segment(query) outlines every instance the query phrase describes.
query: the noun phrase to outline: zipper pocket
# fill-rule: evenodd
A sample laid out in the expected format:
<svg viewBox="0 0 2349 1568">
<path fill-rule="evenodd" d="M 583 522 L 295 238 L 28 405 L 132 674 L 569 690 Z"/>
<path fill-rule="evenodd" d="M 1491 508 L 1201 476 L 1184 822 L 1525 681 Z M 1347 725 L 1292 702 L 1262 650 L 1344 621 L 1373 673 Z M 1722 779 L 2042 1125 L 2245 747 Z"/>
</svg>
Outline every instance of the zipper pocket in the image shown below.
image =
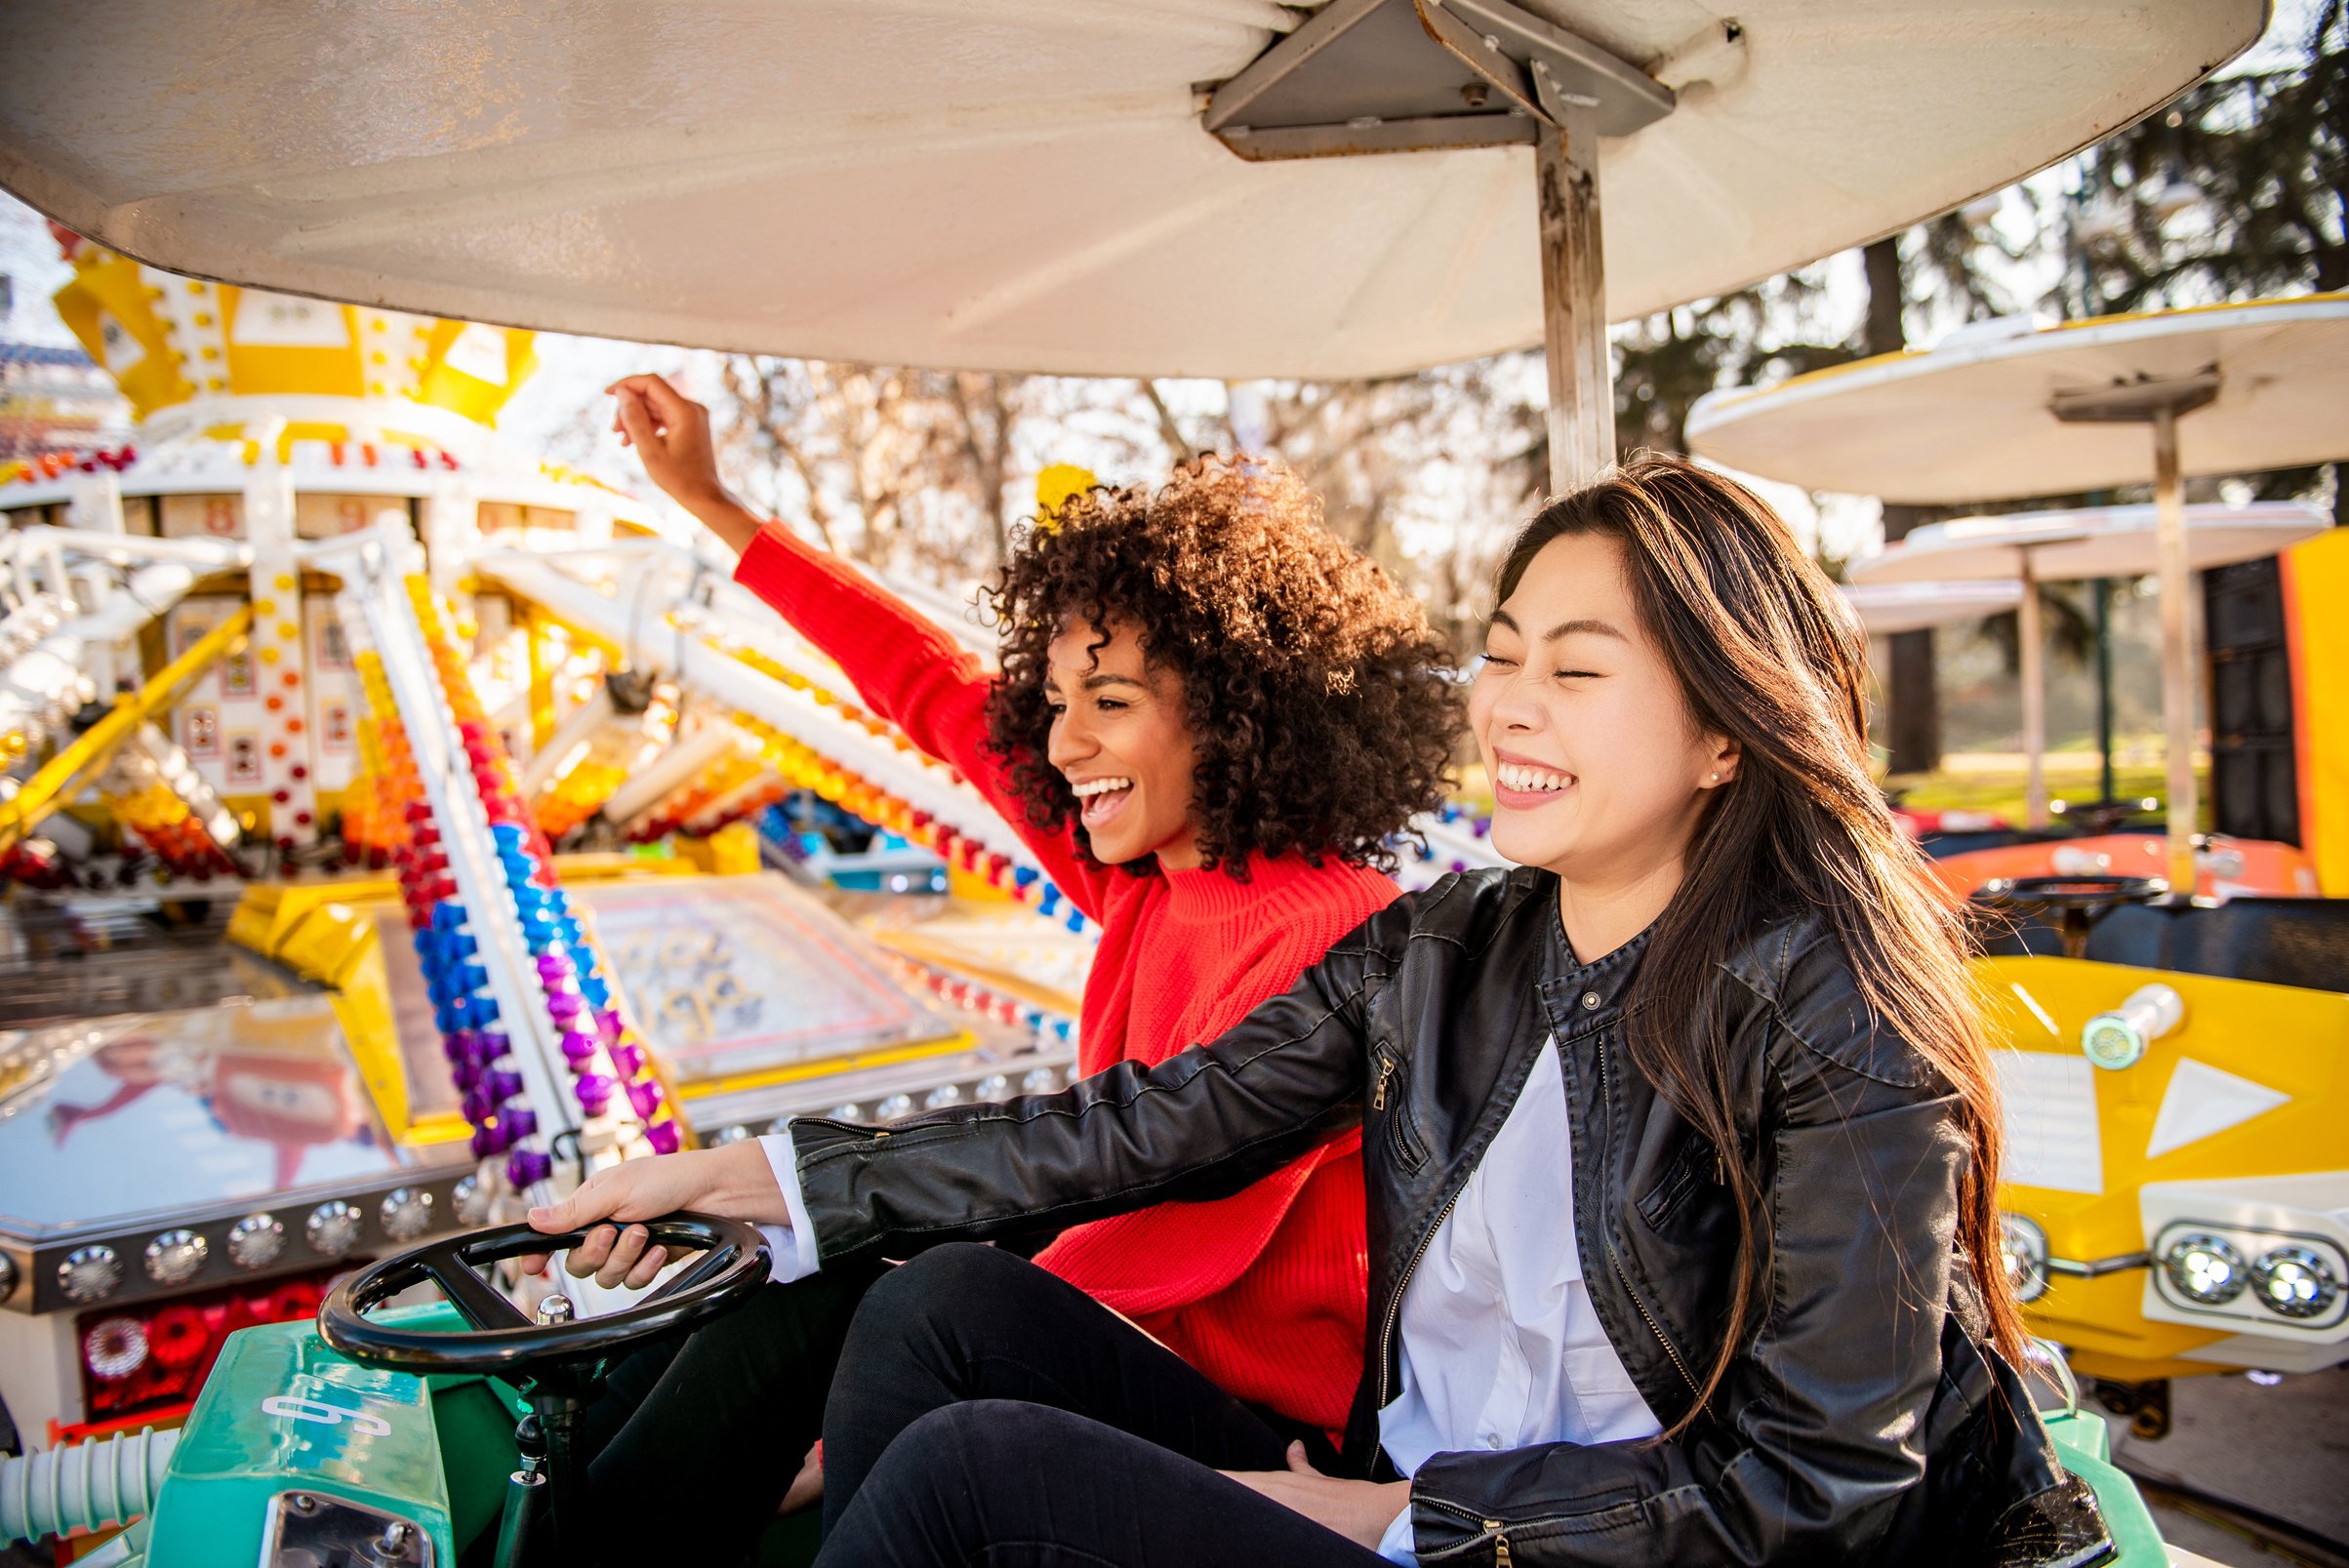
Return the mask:
<svg viewBox="0 0 2349 1568">
<path fill-rule="evenodd" d="M 1370 1109 L 1386 1117 L 1386 1133 L 1392 1151 L 1404 1169 L 1415 1172 L 1425 1165 L 1428 1156 L 1412 1125 L 1407 1098 L 1403 1091 L 1403 1063 L 1398 1054 L 1382 1044 L 1375 1052 L 1376 1061 Z"/>
<path fill-rule="evenodd" d="M 1622 1287 L 1655 1339 L 1685 1382 L 1693 1396 L 1699 1389 L 1699 1386 L 1676 1348 L 1647 1308 L 1633 1284 L 1617 1249 L 1611 1232 L 1605 1232 L 1608 1260 Z M 1594 1037 L 1600 1081 L 1602 1110 L 1611 1105 L 1611 1089 L 1604 1030 Z"/>
<path fill-rule="evenodd" d="M 1511 1568 L 1512 1558 L 1510 1544 L 1502 1522 L 1497 1519 L 1484 1519 L 1482 1523 L 1485 1529 L 1493 1533 L 1496 1568 Z"/>
</svg>

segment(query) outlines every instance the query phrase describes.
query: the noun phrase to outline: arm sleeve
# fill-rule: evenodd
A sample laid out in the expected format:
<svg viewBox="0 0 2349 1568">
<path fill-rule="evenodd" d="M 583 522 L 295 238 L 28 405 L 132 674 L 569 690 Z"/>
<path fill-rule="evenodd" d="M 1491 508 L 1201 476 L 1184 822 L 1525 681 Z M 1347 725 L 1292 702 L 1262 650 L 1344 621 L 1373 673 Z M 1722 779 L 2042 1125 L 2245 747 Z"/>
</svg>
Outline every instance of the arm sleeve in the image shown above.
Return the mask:
<svg viewBox="0 0 2349 1568">
<path fill-rule="evenodd" d="M 1903 1493 L 1924 1479 L 1925 1416 L 1941 1375 L 1940 1346 L 1953 1264 L 1958 1182 L 1966 1158 L 1952 1097 L 1875 1080 L 1798 1048 L 1794 1065 L 1773 1075 L 1774 1114 L 1762 1132 L 1776 1146 L 1768 1272 L 1742 1349 L 1706 1418 L 1681 1439 L 1435 1455 L 1412 1478 L 1417 1551 L 1487 1563 L 1504 1534 L 1514 1561 L 1525 1564 L 1754 1564 L 1865 1557 L 1887 1525 Z"/>
<path fill-rule="evenodd" d="M 794 1167 L 788 1135 L 768 1134 L 758 1140 L 784 1197 L 789 1217 L 788 1226 L 763 1225 L 758 1227 L 769 1244 L 773 1259 L 770 1279 L 785 1284 L 806 1277 L 819 1270 L 813 1228 L 807 1217 L 805 1201 Z"/>
<path fill-rule="evenodd" d="M 1407 898 L 1343 939 L 1287 992 L 1263 1002 L 1230 1032 L 1153 1066 L 1123 1061 L 1057 1095 L 949 1108 L 879 1129 L 804 1117 L 790 1126 L 798 1182 L 824 1264 L 870 1256 L 901 1257 L 934 1244 L 1061 1228 L 1159 1203 L 1227 1197 L 1360 1124 L 1365 1071 L 1365 995 L 1408 929 Z"/>
<path fill-rule="evenodd" d="M 957 769 L 1020 835 L 1051 880 L 1087 914 L 1099 919 L 1109 871 L 1078 853 L 1072 825 L 1055 834 L 1036 829 L 1027 820 L 1025 802 L 1010 792 L 1002 761 L 987 748 L 986 705 L 991 682 L 979 661 L 944 630 L 834 554 L 815 548 L 771 521 L 743 552 L 735 581 L 754 593 L 841 667 L 871 709 L 902 730 L 923 752 Z"/>
</svg>

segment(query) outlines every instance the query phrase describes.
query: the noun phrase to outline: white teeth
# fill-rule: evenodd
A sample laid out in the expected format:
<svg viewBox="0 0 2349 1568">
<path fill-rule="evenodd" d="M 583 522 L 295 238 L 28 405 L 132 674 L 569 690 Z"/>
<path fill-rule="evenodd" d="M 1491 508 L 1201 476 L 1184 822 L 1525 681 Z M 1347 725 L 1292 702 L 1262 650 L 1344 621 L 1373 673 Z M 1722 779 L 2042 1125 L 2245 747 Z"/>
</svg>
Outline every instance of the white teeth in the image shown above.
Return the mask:
<svg viewBox="0 0 2349 1568">
<path fill-rule="evenodd" d="M 1133 781 L 1125 778 L 1103 778 L 1073 784 L 1073 792 L 1077 798 L 1084 799 L 1120 789 L 1132 787 Z"/>
<path fill-rule="evenodd" d="M 1570 776 L 1520 764 L 1502 763 L 1495 770 L 1497 780 L 1503 786 L 1517 790 L 1557 791 L 1565 788 L 1571 782 Z"/>
</svg>

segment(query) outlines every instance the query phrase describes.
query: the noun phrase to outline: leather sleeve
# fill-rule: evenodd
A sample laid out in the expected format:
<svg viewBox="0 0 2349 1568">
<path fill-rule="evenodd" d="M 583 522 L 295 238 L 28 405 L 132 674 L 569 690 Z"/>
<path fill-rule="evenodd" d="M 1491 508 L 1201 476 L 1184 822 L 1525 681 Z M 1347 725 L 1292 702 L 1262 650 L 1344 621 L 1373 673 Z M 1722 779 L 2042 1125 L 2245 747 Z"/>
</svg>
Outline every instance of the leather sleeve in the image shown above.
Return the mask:
<svg viewBox="0 0 2349 1568">
<path fill-rule="evenodd" d="M 1058 1228 L 1172 1200 L 1215 1199 L 1237 1191 L 1360 1122 L 1366 1069 L 1366 993 L 1391 971 L 1409 925 L 1408 896 L 1342 939 L 1285 993 L 1263 1002 L 1229 1032 L 1152 1066 L 1123 1061 L 1059 1094 L 943 1110 L 882 1128 L 796 1118 L 790 1128 L 800 1185 L 824 1266 L 865 1257 L 902 1257 L 931 1245 Z"/>
<path fill-rule="evenodd" d="M 1772 1053 L 1762 1134 L 1774 1147 L 1768 1186 L 1768 1269 L 1740 1352 L 1711 1409 L 1682 1439 L 1437 1455 L 1414 1476 L 1413 1512 L 1418 1554 L 1425 1565 L 1494 1562 L 1502 1536 L 1514 1564 L 1759 1564 L 1868 1557 L 1905 1491 L 1924 1476 L 1924 1420 L 1941 1372 L 1939 1346 L 1952 1269 L 1958 1184 L 1966 1156 L 1953 1099 L 1937 1081 L 1897 1081 L 1870 1075 L 1782 1033 Z"/>
</svg>

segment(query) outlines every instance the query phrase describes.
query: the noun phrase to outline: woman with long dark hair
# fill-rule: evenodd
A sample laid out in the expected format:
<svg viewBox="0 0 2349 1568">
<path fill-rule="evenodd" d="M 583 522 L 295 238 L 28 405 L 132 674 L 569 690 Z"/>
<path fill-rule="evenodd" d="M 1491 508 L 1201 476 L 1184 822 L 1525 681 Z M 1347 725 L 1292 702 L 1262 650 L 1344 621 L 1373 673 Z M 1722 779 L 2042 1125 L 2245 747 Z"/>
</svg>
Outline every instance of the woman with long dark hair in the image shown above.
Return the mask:
<svg viewBox="0 0 2349 1568">
<path fill-rule="evenodd" d="M 1062 1562 L 1518 1563 L 2092 1562 L 2110 1549 L 2090 1493 L 2061 1469 L 2019 1379 L 2020 1324 L 1996 1239 L 2002 1117 L 1955 927 L 1868 776 L 1860 631 L 1779 520 L 1747 489 L 1677 459 L 1644 457 L 1542 511 L 1508 554 L 1471 715 L 1497 794 L 1494 841 L 1519 867 L 1452 878 L 1377 915 L 1234 1029 L 1154 1068 L 1115 1067 L 1061 1095 L 942 1112 L 887 1129 L 794 1121 L 787 1192 L 736 1150 L 604 1172 L 537 1222 L 551 1227 L 684 1205 L 768 1218 L 796 1210 L 825 1267 L 910 1256 L 864 1299 L 827 1415 L 829 1563 Z M 1365 1368 L 1336 1472 L 1326 1474 L 1126 1326 L 1002 1252 L 953 1245 L 1170 1199 L 1205 1198 L 1357 1125 L 1364 1149 L 1371 1287 Z"/>
</svg>

